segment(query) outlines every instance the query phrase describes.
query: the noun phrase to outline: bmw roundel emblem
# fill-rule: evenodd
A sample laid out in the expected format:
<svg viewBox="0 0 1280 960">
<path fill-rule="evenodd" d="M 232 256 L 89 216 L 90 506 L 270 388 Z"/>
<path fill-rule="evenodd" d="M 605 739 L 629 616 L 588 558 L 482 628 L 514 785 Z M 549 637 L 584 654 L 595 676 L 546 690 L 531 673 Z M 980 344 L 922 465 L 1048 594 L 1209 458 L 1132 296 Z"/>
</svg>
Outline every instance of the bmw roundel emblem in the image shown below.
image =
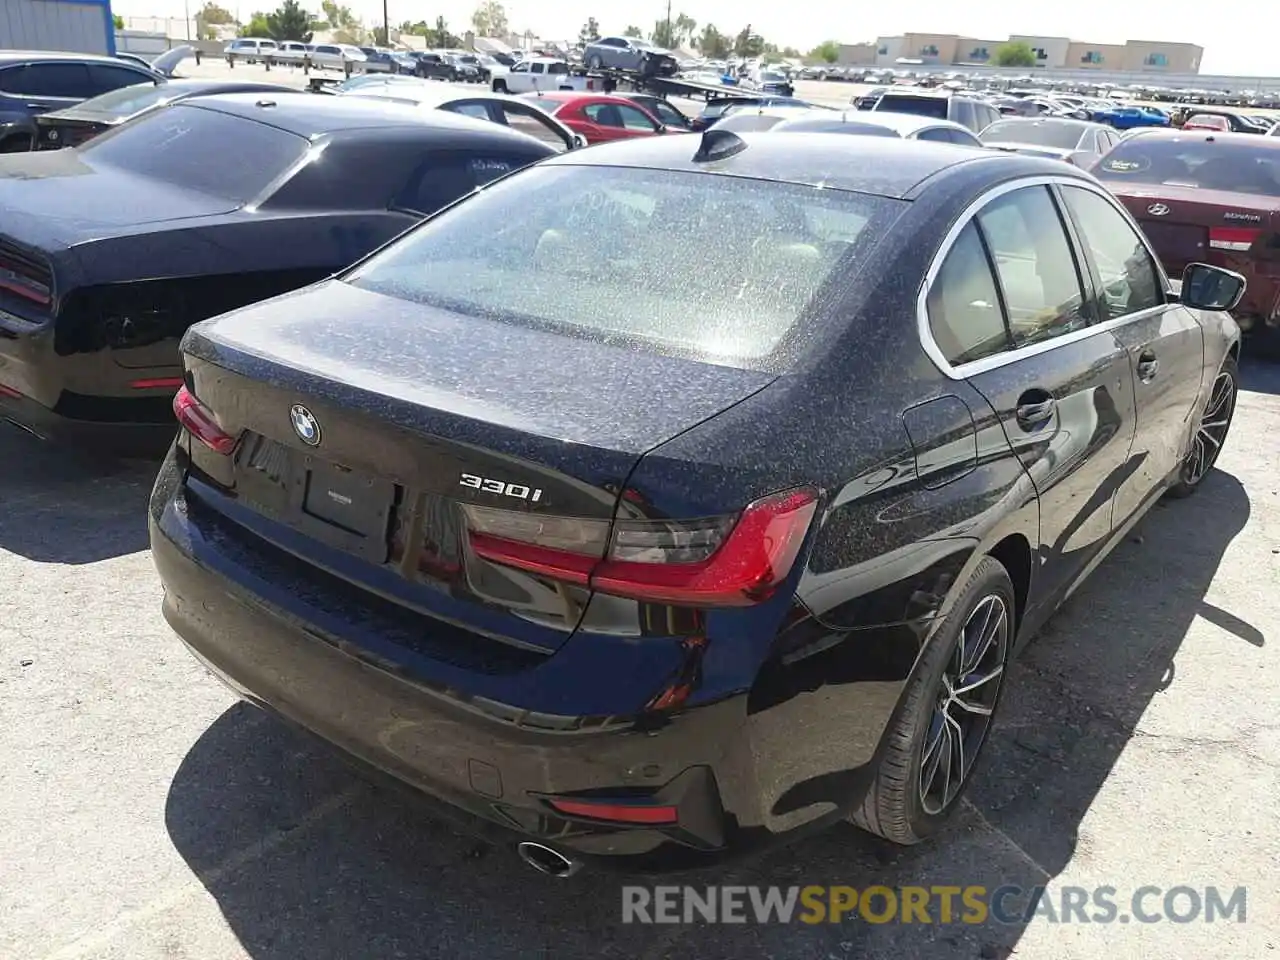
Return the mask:
<svg viewBox="0 0 1280 960">
<path fill-rule="evenodd" d="M 299 438 L 305 443 L 311 446 L 319 446 L 321 439 L 321 431 L 319 423 L 313 414 L 304 405 L 296 404 L 291 407 L 290 416 L 293 429 Z"/>
</svg>

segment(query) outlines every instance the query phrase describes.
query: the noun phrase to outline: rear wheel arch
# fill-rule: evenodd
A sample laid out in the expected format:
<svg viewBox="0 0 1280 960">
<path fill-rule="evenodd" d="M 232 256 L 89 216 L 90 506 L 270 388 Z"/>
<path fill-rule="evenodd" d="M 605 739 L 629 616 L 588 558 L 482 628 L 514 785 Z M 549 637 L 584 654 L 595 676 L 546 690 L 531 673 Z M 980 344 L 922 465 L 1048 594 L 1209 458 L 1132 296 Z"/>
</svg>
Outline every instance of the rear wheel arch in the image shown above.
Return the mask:
<svg viewBox="0 0 1280 960">
<path fill-rule="evenodd" d="M 1031 545 L 1025 536 L 1019 532 L 1007 536 L 992 547 L 987 554 L 997 560 L 1005 569 L 1013 585 L 1015 597 L 1015 607 L 1014 616 L 1015 628 L 1020 627 L 1027 609 L 1033 565 Z"/>
</svg>

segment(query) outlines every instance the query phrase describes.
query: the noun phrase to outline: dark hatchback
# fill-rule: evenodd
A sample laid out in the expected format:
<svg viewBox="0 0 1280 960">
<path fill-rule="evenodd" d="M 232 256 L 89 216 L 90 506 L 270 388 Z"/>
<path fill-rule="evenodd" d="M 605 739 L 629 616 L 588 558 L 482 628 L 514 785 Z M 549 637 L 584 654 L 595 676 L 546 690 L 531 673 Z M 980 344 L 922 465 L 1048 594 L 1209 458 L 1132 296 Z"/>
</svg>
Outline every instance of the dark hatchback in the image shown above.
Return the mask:
<svg viewBox="0 0 1280 960">
<path fill-rule="evenodd" d="M 901 844 L 927 837 L 956 806 L 997 707 L 1007 660 L 1162 494 L 1195 492 L 1224 440 L 1235 400 L 1238 329 L 1226 313 L 1243 281 L 1209 266 L 1187 271 L 1181 302 L 1128 215 L 1090 176 L 1064 163 L 953 146 L 826 134 L 744 136 L 713 130 L 698 137 L 655 138 L 561 155 L 479 191 L 337 278 L 193 327 L 184 340 L 185 384 L 176 401 L 184 429 L 158 475 L 149 511 L 165 616 L 195 654 L 245 696 L 406 783 L 558 876 L 590 857 L 650 869 L 704 864 L 847 816 Z"/>
<path fill-rule="evenodd" d="M 37 135 L 34 148 L 38 150 L 60 149 L 79 145 L 108 130 L 153 109 L 192 97 L 222 93 L 251 93 L 268 94 L 291 93 L 290 88 L 271 83 L 200 79 L 177 79 L 157 84 L 142 84 L 125 87 L 87 100 L 75 106 L 36 116 Z"/>
<path fill-rule="evenodd" d="M 72 149 L 0 156 L 0 416 L 43 438 L 66 440 L 105 454 L 160 456 L 173 437 L 172 395 L 182 382 L 177 342 L 196 321 L 320 280 L 350 264 L 482 183 L 555 153 L 552 146 L 495 124 L 447 113 L 351 97 L 320 97 L 296 92 L 279 94 L 218 94 L 165 105 Z"/>
</svg>

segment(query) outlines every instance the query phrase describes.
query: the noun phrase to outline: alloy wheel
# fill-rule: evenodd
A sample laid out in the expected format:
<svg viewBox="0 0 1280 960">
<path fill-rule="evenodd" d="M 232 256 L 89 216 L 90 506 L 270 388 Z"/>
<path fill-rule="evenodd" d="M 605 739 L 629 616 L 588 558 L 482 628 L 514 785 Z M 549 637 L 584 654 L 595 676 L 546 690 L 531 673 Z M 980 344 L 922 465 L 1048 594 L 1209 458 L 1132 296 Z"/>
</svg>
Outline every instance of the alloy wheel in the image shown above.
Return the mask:
<svg viewBox="0 0 1280 960">
<path fill-rule="evenodd" d="M 1191 487 L 1200 482 L 1213 466 L 1225 440 L 1233 414 L 1236 391 L 1235 380 L 1229 372 L 1222 370 L 1215 379 L 1210 398 L 1197 430 L 1184 471 L 1184 482 Z"/>
<path fill-rule="evenodd" d="M 956 798 L 972 770 L 974 761 L 986 737 L 999 694 L 1011 634 L 1011 617 L 1005 600 L 999 594 L 988 594 L 973 609 L 960 632 L 955 649 L 942 673 L 921 756 L 919 774 L 919 797 L 923 810 L 932 816 L 942 813 Z"/>
</svg>

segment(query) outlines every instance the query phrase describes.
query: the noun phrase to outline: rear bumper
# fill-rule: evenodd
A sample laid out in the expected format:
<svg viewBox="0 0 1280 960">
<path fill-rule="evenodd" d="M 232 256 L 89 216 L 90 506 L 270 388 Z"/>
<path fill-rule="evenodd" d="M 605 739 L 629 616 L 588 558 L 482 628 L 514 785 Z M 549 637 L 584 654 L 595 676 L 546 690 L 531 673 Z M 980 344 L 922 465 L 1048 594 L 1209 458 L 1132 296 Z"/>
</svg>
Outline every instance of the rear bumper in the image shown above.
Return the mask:
<svg viewBox="0 0 1280 960">
<path fill-rule="evenodd" d="M 174 456 L 162 467 L 148 516 L 153 558 L 164 585 L 163 615 L 194 655 L 243 698 L 316 736 L 358 763 L 413 787 L 432 807 L 465 829 L 499 843 L 536 839 L 579 859 L 600 860 L 629 870 L 662 871 L 701 867 L 755 851 L 838 819 L 841 812 L 824 805 L 820 816 L 791 816 L 780 823 L 761 810 L 761 796 L 788 760 L 754 741 L 746 691 L 642 725 L 633 718 L 599 729 L 548 732 L 523 726 L 478 707 L 479 699 L 456 689 L 440 689 L 372 656 L 352 641 L 323 633 L 316 623 L 276 604 L 266 587 L 229 552 L 221 555 L 217 534 L 191 519 L 201 508 L 185 496 Z M 561 816 L 546 803 L 546 795 L 638 797 L 679 808 L 679 827 L 631 827 Z"/>
<path fill-rule="evenodd" d="M 48 407 L 29 397 L 11 394 L 0 385 L 0 419 L 44 440 L 66 445 L 88 452 L 117 457 L 158 458 L 172 442 L 176 429 L 176 424 L 118 422 L 76 419 Z M 95 398 L 77 398 L 77 405 L 84 402 L 92 403 Z"/>
</svg>

